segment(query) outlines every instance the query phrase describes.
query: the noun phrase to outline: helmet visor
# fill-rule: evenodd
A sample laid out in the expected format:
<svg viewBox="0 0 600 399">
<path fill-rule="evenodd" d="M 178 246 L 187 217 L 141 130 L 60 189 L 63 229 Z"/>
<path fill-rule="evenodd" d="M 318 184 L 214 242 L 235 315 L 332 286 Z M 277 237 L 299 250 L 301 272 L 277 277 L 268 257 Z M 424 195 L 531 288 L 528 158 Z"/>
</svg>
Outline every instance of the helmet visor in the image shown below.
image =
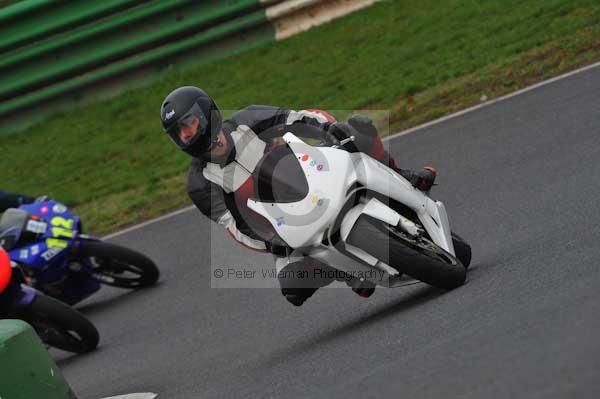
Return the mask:
<svg viewBox="0 0 600 399">
<path fill-rule="evenodd" d="M 174 122 L 166 131 L 166 132 L 175 143 L 177 145 L 183 149 L 187 148 L 195 144 L 199 140 L 206 141 L 206 146 L 210 145 L 210 135 L 207 131 L 208 121 L 197 102 L 192 107 Z"/>
</svg>

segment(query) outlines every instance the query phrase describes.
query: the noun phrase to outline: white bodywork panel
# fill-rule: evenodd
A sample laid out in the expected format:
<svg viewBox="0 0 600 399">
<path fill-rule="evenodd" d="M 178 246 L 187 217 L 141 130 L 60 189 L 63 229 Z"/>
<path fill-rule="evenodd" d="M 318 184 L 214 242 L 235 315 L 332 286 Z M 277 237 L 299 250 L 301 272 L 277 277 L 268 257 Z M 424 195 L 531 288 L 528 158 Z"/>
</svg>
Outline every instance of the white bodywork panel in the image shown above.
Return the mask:
<svg viewBox="0 0 600 399">
<path fill-rule="evenodd" d="M 248 199 L 248 207 L 268 219 L 281 238 L 292 248 L 315 247 L 316 257 L 327 258 L 323 252 L 323 235 L 334 223 L 346 200 L 346 193 L 355 183 L 359 183 L 366 188 L 398 201 L 414 210 L 435 244 L 454 255 L 449 224 L 445 208 L 441 202 L 434 201 L 411 185 L 408 181 L 388 167 L 367 155 L 362 153 L 349 153 L 343 150 L 326 147 L 312 147 L 291 133 L 286 133 L 284 139 L 296 155 L 309 184 L 309 193 L 303 200 L 291 203 L 268 203 Z M 341 235 L 344 242 L 359 216 L 364 213 L 394 226 L 398 225 L 409 233 L 417 231 L 414 224 L 380 201 L 373 198 L 364 203 L 358 204 L 345 215 L 341 227 Z M 364 267 L 374 267 L 382 269 L 392 269 L 361 249 L 346 244 L 348 250 L 365 262 Z M 341 263 L 350 261 L 348 257 L 336 251 L 344 260 L 338 259 Z M 333 267 L 343 269 L 342 265 L 333 263 Z M 327 255 L 331 258 L 338 258 L 333 255 Z"/>
<path fill-rule="evenodd" d="M 345 151 L 329 148 L 312 147 L 298 139 L 287 142 L 296 155 L 309 183 L 309 193 L 303 200 L 291 203 L 270 203 L 260 202 L 248 199 L 248 207 L 268 219 L 277 231 L 280 236 L 290 247 L 295 248 L 316 245 L 322 241 L 325 230 L 332 225 L 345 202 L 345 194 L 348 187 L 356 180 L 352 160 Z M 288 133 L 283 137 L 287 141 L 294 135 Z"/>
</svg>

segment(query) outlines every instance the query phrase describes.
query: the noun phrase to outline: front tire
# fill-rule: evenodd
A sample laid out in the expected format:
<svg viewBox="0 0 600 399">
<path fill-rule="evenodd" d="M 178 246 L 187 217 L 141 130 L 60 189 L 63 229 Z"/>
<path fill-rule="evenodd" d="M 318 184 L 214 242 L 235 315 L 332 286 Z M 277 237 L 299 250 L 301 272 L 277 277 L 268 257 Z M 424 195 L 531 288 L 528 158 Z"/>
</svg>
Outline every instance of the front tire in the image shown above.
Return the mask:
<svg viewBox="0 0 600 399">
<path fill-rule="evenodd" d="M 460 261 L 424 237 L 417 239 L 371 216 L 363 214 L 359 218 L 347 239 L 348 243 L 361 249 L 404 274 L 434 286 L 446 289 L 452 289 L 464 284 L 466 277 L 466 269 Z"/>
<path fill-rule="evenodd" d="M 29 307 L 24 319 L 32 325 L 44 343 L 56 348 L 67 351 L 77 353 L 85 353 L 93 350 L 97 347 L 99 340 L 99 334 L 96 328 L 87 318 L 77 311 L 62 302 L 50 297 L 38 294 Z"/>
<path fill-rule="evenodd" d="M 457 233 L 452 232 L 452 239 L 455 252 L 457 258 L 458 258 L 465 268 L 468 268 L 471 262 L 472 253 L 470 245 L 461 237 Z"/>
<path fill-rule="evenodd" d="M 131 249 L 107 242 L 86 241 L 81 244 L 78 255 L 83 257 L 90 258 L 94 267 L 93 278 L 102 283 L 107 285 L 124 288 L 140 288 L 150 286 L 156 283 L 159 277 L 159 270 L 153 261 L 144 255 Z"/>
</svg>

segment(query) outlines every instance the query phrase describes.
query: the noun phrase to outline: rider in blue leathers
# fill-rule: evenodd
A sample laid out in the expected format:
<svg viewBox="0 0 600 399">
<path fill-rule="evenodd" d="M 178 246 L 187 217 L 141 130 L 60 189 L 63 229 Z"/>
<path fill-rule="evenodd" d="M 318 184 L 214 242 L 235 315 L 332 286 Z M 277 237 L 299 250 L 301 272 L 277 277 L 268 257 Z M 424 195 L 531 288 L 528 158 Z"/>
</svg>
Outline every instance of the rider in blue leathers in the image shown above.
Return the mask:
<svg viewBox="0 0 600 399">
<path fill-rule="evenodd" d="M 0 190 L 0 213 L 4 211 L 9 208 L 16 208 L 23 204 L 27 204 L 31 203 L 35 201 L 35 197 L 32 197 L 20 194 L 3 191 Z"/>
</svg>

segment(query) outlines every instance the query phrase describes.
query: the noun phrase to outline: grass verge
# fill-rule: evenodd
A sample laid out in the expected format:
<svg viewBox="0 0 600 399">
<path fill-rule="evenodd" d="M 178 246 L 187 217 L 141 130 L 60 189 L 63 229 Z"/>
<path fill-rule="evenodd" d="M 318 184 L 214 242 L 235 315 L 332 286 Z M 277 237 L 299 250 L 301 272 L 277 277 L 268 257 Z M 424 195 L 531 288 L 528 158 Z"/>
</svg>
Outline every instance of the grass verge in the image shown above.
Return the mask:
<svg viewBox="0 0 600 399">
<path fill-rule="evenodd" d="M 470 0 L 424 0 L 418 3 L 397 0 L 384 2 L 287 40 L 248 52 L 231 59 L 182 70 L 170 69 L 150 86 L 125 93 L 117 98 L 57 114 L 27 131 L 0 138 L 2 189 L 32 194 L 48 194 L 73 206 L 93 233 L 102 234 L 188 204 L 184 183 L 188 158 L 177 151 L 161 133 L 158 108 L 165 95 L 175 87 L 186 84 L 200 85 L 214 96 L 223 109 L 236 109 L 251 104 L 270 104 L 299 109 L 313 107 L 328 109 L 390 109 L 392 132 L 409 127 L 478 103 L 483 94 L 490 99 L 593 61 L 600 59 L 600 4 L 595 0 L 500 0 L 481 2 Z"/>
</svg>

